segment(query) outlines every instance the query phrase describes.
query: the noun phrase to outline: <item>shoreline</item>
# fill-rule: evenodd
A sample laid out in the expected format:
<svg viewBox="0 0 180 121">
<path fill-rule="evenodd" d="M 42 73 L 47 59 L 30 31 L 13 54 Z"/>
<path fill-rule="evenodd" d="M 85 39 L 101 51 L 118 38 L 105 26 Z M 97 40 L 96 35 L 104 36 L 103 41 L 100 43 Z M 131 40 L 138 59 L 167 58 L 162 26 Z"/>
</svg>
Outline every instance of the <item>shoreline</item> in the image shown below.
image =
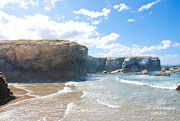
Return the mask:
<svg viewBox="0 0 180 121">
<path fill-rule="evenodd" d="M 28 93 L 25 89 L 21 89 L 16 87 L 13 85 L 9 84 L 8 87 L 13 93 L 16 98 L 10 101 L 4 105 L 2 105 L 1 104 L 0 109 L 10 104 L 11 104 L 21 101 L 28 99 L 35 98 L 35 97 L 27 95 Z"/>
</svg>

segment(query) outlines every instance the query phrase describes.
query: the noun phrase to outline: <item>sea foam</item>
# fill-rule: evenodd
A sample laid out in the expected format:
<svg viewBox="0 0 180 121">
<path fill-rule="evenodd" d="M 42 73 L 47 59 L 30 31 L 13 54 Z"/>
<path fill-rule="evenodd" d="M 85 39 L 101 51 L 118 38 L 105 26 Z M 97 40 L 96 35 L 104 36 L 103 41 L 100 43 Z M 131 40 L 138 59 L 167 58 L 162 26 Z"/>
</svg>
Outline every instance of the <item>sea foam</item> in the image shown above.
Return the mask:
<svg viewBox="0 0 180 121">
<path fill-rule="evenodd" d="M 175 90 L 178 85 L 170 84 L 166 82 L 156 83 L 147 83 L 143 82 L 133 81 L 128 80 L 120 79 L 117 77 L 116 76 L 116 80 L 121 82 L 124 83 L 137 85 L 142 86 L 149 86 L 150 87 L 162 89 Z"/>
<path fill-rule="evenodd" d="M 120 108 L 121 106 L 109 104 L 107 101 L 106 103 L 98 100 L 96 100 L 97 102 L 103 105 L 107 106 L 111 108 Z"/>
</svg>

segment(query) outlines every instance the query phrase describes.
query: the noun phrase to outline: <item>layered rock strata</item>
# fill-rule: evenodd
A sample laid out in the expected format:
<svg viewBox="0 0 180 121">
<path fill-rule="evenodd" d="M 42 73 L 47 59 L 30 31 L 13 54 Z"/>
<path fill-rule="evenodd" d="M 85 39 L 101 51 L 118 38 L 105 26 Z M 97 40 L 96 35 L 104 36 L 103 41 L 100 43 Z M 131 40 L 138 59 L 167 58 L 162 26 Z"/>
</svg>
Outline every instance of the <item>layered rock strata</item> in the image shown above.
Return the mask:
<svg viewBox="0 0 180 121">
<path fill-rule="evenodd" d="M 109 72 L 114 71 L 119 69 L 123 69 L 120 71 L 125 73 L 132 72 L 140 72 L 144 70 L 151 71 L 159 71 L 161 70 L 160 61 L 157 57 L 151 57 L 147 56 L 137 57 L 131 57 L 113 58 L 94 58 L 90 56 L 88 57 L 87 66 L 87 72 L 90 73 L 100 72 L 105 71 Z"/>
<path fill-rule="evenodd" d="M 5 76 L 1 73 L 3 72 L 0 72 L 0 105 L 2 105 L 10 101 L 10 100 L 15 99 L 15 95 L 14 97 L 13 94 L 8 87 L 8 84 L 7 84 Z"/>
<path fill-rule="evenodd" d="M 73 42 L 60 40 L 32 40 L 34 41 L 28 40 L 23 40 L 19 41 L 13 40 L 15 41 L 1 41 L 0 46 L 0 71 L 1 71 L 6 75 L 8 80 L 12 82 L 18 82 L 41 81 L 60 81 L 71 80 L 76 79 L 82 76 L 86 75 L 86 68 L 87 54 L 88 50 L 86 47 Z"/>
</svg>

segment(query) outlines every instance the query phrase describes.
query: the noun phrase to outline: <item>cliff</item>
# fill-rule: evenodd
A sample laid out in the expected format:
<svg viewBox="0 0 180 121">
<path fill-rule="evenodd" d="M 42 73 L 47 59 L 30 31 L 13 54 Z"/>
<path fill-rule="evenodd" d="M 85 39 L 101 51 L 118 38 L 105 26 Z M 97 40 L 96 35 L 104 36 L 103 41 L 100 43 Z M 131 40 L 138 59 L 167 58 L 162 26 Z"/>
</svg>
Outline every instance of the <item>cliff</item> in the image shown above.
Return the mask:
<svg viewBox="0 0 180 121">
<path fill-rule="evenodd" d="M 90 73 L 100 72 L 105 71 L 110 72 L 118 69 L 122 69 L 122 72 L 126 73 L 131 72 L 140 72 L 144 70 L 153 71 L 159 71 L 161 70 L 160 61 L 157 57 L 151 57 L 147 56 L 137 57 L 131 57 L 113 58 L 94 58 L 90 56 L 88 57 L 87 66 L 87 72 Z"/>
<path fill-rule="evenodd" d="M 156 57 L 155 58 L 146 56 L 140 57 L 132 57 L 110 58 L 95 58 L 87 55 L 88 51 L 86 47 L 73 42 L 61 40 L 18 40 L 20 41 L 15 40 L 13 41 L 0 41 L 0 69 L 7 77 L 8 81 L 13 82 L 19 82 L 42 81 L 63 81 L 77 79 L 82 76 L 86 75 L 88 71 L 88 73 L 93 73 L 105 71 L 110 72 L 118 69 L 122 69 L 122 72 L 126 73 L 129 72 L 139 72 L 143 70 L 153 71 L 157 71 L 161 70 L 160 64 L 160 60 Z"/>
<path fill-rule="evenodd" d="M 8 87 L 8 85 L 5 79 L 6 79 L 4 75 L 3 76 L 2 72 L 0 72 L 0 105 L 2 105 L 6 103 L 15 98 L 13 95 L 13 94 Z"/>
<path fill-rule="evenodd" d="M 87 53 L 88 49 L 86 47 L 73 42 L 60 40 L 33 40 L 35 41 L 27 40 L 23 40 L 19 41 L 13 40 L 15 41 L 0 41 L 0 71 L 2 71 L 7 77 L 8 81 L 15 82 L 22 82 L 37 81 L 35 80 L 42 81 L 49 81 L 47 80 L 60 81 L 71 80 L 76 79 L 82 76 L 86 75 L 86 68 Z"/>
</svg>

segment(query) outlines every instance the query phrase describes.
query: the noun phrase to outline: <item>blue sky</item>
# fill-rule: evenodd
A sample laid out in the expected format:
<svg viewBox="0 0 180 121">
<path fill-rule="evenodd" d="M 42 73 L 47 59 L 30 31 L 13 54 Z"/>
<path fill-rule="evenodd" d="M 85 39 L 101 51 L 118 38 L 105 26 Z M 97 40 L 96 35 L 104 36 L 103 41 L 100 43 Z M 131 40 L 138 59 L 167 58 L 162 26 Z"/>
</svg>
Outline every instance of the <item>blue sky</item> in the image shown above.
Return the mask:
<svg viewBox="0 0 180 121">
<path fill-rule="evenodd" d="M 0 0 L 0 40 L 36 39 L 60 39 L 73 41 L 86 46 L 89 48 L 89 55 L 96 57 L 114 57 L 137 56 L 158 56 L 161 60 L 162 65 L 173 65 L 180 64 L 180 0 Z"/>
</svg>

